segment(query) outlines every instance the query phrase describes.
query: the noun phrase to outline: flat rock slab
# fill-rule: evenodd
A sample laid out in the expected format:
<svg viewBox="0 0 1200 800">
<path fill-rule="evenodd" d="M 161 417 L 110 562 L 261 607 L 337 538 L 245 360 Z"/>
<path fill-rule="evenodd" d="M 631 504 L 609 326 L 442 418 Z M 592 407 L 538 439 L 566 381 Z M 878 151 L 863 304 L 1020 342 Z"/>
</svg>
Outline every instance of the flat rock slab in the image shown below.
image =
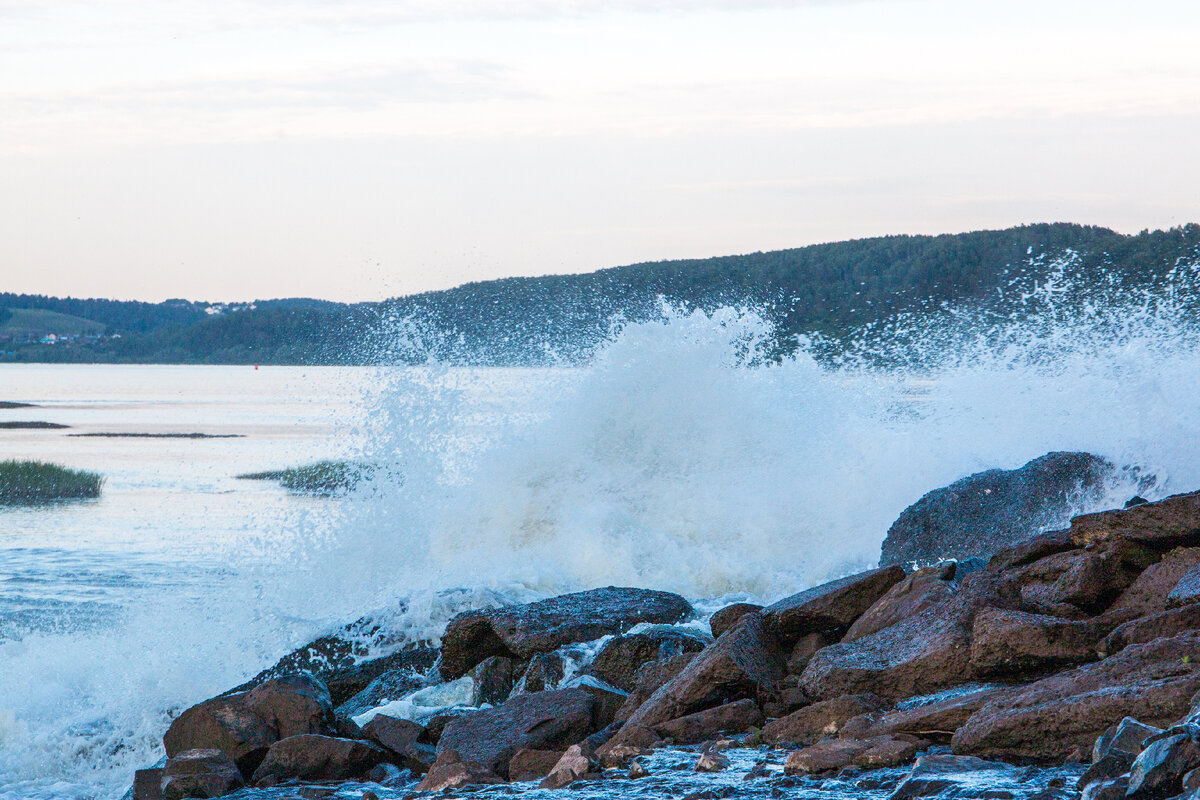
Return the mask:
<svg viewBox="0 0 1200 800">
<path fill-rule="evenodd" d="M 1160 549 L 1176 546 L 1188 546 L 1200 544 L 1200 491 L 1175 495 L 1156 502 L 1148 503 L 1125 509 L 1116 509 L 1075 517 L 1071 522 L 1069 532 L 1077 546 L 1092 542 L 1118 538 L 1150 544 Z"/>
<path fill-rule="evenodd" d="M 619 634 L 640 623 L 675 623 L 693 615 L 695 611 L 685 599 L 674 593 L 634 588 L 606 587 L 561 596 L 528 604 L 511 606 L 485 611 L 471 611 L 458 615 L 450 621 L 442 638 L 441 674 L 445 680 L 457 679 L 489 656 L 503 656 L 525 660 L 539 653 L 547 653 L 567 644 L 594 640 L 606 635 Z"/>
<path fill-rule="evenodd" d="M 1164 727 L 1187 714 L 1191 698 L 1200 688 L 1200 665 L 1191 661 L 1200 649 L 1200 632 L 1190 632 L 1130 647 L 1102 661 L 1051 676 L 989 702 L 969 718 L 951 740 L 956 753 L 1002 758 L 1064 759 L 1077 748 L 1089 749 L 1113 722 L 1128 715 L 1149 725 Z"/>
<path fill-rule="evenodd" d="M 971 665 L 978 676 L 1012 675 L 1056 669 L 1097 660 L 1096 648 L 1111 627 L 1095 620 L 1077 621 L 1007 609 L 986 608 L 979 612 L 974 620 L 971 647 Z"/>
<path fill-rule="evenodd" d="M 877 696 L 872 694 L 861 694 L 844 696 L 815 703 L 769 723 L 763 729 L 763 739 L 770 743 L 786 742 L 802 745 L 811 744 L 824 737 L 835 736 L 848 721 L 861 715 L 880 712 L 889 706 Z"/>
<path fill-rule="evenodd" d="M 940 567 L 929 567 L 917 571 L 905 577 L 891 588 L 853 623 L 843 638 L 847 643 L 888 627 L 944 601 L 954 593 L 956 587 L 953 581 L 944 577 L 947 569 Z"/>
<path fill-rule="evenodd" d="M 1108 634 L 1098 648 L 1102 654 L 1111 655 L 1130 645 L 1143 643 L 1166 636 L 1172 636 L 1186 631 L 1200 629 L 1200 604 L 1189 604 L 1181 607 L 1134 619 L 1121 624 Z"/>
<path fill-rule="evenodd" d="M 906 800 L 923 797 L 950 797 L 965 798 L 986 796 L 985 791 L 1002 791 L 1020 780 L 1021 771 L 1017 768 L 1006 764 L 968 756 L 944 755 L 926 755 L 918 758 L 909 774 L 896 788 L 888 800 Z M 995 796 L 1017 796 L 1013 795 L 990 795 Z"/>
<path fill-rule="evenodd" d="M 663 738 L 678 744 L 696 744 L 715 738 L 720 734 L 731 735 L 744 732 L 754 727 L 760 727 L 763 723 L 764 717 L 761 709 L 753 699 L 744 699 L 689 715 L 654 726 L 654 731 Z"/>
<path fill-rule="evenodd" d="M 1147 567 L 1113 604 L 1113 610 L 1129 610 L 1141 616 L 1162 612 L 1172 605 L 1181 605 L 1190 601 L 1186 599 L 1186 587 L 1175 597 L 1179 602 L 1172 603 L 1170 597 L 1187 575 L 1200 567 L 1200 548 L 1176 548 L 1164 556 L 1158 562 Z"/>
<path fill-rule="evenodd" d="M 905 577 L 905 570 L 899 566 L 891 566 L 841 578 L 792 595 L 769 606 L 761 612 L 773 632 L 785 647 L 790 647 L 805 634 L 848 628 L 891 588 Z"/>
<path fill-rule="evenodd" d="M 499 706 L 459 716 L 448 724 L 438 740 L 437 752 L 440 760 L 445 753 L 452 751 L 458 753 L 462 761 L 477 764 L 502 777 L 506 776 L 509 763 L 519 750 L 563 750 L 583 739 L 594 730 L 593 709 L 595 702 L 591 694 L 581 689 L 566 689 L 517 695 Z"/>
<path fill-rule="evenodd" d="M 865 730 L 868 737 L 903 734 L 935 741 L 948 741 L 955 731 L 988 702 L 1011 689 L 1004 687 L 987 687 L 961 694 L 955 694 L 944 699 L 892 711 L 872 718 Z"/>
<path fill-rule="evenodd" d="M 179 753 L 168 759 L 161 775 L 161 796 L 166 800 L 181 800 L 185 798 L 218 797 L 234 792 L 243 786 L 242 776 L 233 758 L 218 749 L 191 749 Z"/>
</svg>

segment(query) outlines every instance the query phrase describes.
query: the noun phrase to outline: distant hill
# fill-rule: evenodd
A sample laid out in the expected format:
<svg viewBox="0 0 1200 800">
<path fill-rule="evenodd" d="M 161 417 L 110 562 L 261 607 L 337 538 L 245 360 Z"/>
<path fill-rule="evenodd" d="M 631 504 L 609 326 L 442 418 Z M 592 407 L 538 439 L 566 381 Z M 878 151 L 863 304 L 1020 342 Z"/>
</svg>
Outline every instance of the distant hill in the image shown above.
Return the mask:
<svg viewBox="0 0 1200 800">
<path fill-rule="evenodd" d="M 1066 257 L 1077 279 L 1101 281 L 1117 276 L 1131 288 L 1163 281 L 1182 264 L 1200 264 L 1200 224 L 1128 236 L 1100 227 L 1058 223 L 939 236 L 890 236 L 715 258 L 644 263 L 578 274 L 487 281 L 375 303 L 348 305 L 309 299 L 268 300 L 240 306 L 174 300 L 159 304 L 0 294 L 0 308 L 49 310 L 105 325 L 105 336 L 93 343 L 17 345 L 0 340 L 0 360 L 168 363 L 246 363 L 327 364 L 422 360 L 428 351 L 456 364 L 535 364 L 584 358 L 607 333 L 614 317 L 638 320 L 657 314 L 660 298 L 689 307 L 710 308 L 727 303 L 760 306 L 778 327 L 781 350 L 789 347 L 796 334 L 816 332 L 835 339 L 896 313 L 946 303 L 988 299 L 1037 280 Z"/>
</svg>

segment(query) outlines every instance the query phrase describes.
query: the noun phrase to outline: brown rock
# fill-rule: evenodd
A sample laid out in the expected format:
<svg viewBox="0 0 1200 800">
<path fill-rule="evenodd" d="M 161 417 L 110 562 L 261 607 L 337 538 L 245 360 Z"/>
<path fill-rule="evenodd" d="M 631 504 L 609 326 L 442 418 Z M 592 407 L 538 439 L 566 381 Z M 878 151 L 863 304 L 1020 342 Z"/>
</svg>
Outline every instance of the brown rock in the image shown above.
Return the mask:
<svg viewBox="0 0 1200 800">
<path fill-rule="evenodd" d="M 791 752 L 786 760 L 784 770 L 786 775 L 798 775 L 830 771 L 852 764 L 858 758 L 871 749 L 872 745 L 866 742 L 850 739 L 827 739 L 807 747 Z"/>
<path fill-rule="evenodd" d="M 1113 609 L 1129 609 L 1142 616 L 1158 613 L 1167 610 L 1169 605 L 1168 596 L 1190 570 L 1200 563 L 1200 548 L 1178 548 L 1167 554 L 1158 562 L 1146 568 L 1141 574 L 1116 601 L 1113 605 Z"/>
<path fill-rule="evenodd" d="M 255 771 L 252 779 L 253 783 L 265 782 L 269 785 L 290 778 L 317 780 L 343 780 L 362 776 L 373 767 L 387 760 L 388 756 L 382 748 L 370 742 L 343 739 L 313 734 L 303 734 L 282 739 L 271 746 L 262 762 Z"/>
<path fill-rule="evenodd" d="M 1200 601 L 1200 564 L 1189 569 L 1180 579 L 1174 588 L 1168 593 L 1167 600 L 1168 607 L 1173 608 Z"/>
<path fill-rule="evenodd" d="M 244 775 L 253 772 L 269 746 L 280 739 L 307 733 L 320 733 L 330 729 L 333 720 L 331 699 L 323 683 L 309 675 L 292 675 L 268 681 L 247 692 L 217 697 L 188 709 L 173 721 L 163 739 L 168 757 L 192 749 L 219 749 L 237 762 Z"/>
<path fill-rule="evenodd" d="M 513 690 L 517 665 L 512 659 L 502 656 L 491 656 L 478 663 L 469 673 L 474 682 L 474 687 L 471 705 L 477 707 L 485 704 L 496 705 L 505 701 Z"/>
<path fill-rule="evenodd" d="M 1191 604 L 1131 620 L 1116 627 L 1097 647 L 1101 655 L 1111 655 L 1130 645 L 1148 642 L 1161 637 L 1168 637 L 1190 630 L 1200 629 L 1200 604 Z"/>
<path fill-rule="evenodd" d="M 1058 553 L 1077 549 L 1079 547 L 1069 531 L 1055 531 L 1037 536 L 996 552 L 988 562 L 988 570 L 998 572 L 1028 565 L 1047 557 Z"/>
<path fill-rule="evenodd" d="M 541 692 L 556 688 L 564 676 L 564 659 L 559 653 L 541 653 L 531 657 L 513 690 L 514 694 Z"/>
<path fill-rule="evenodd" d="M 604 645 L 586 671 L 612 685 L 627 692 L 633 691 L 637 684 L 637 673 L 646 662 L 659 661 L 685 653 L 694 653 L 703 650 L 709 643 L 698 636 L 677 629 L 661 628 L 633 634 L 628 634 L 613 638 Z"/>
<path fill-rule="evenodd" d="M 787 661 L 785 669 L 788 675 L 800 675 L 815 653 L 836 641 L 836 635 L 830 635 L 825 633 L 817 632 L 804 635 L 795 644 Z"/>
<path fill-rule="evenodd" d="M 523 749 L 517 752 L 509 762 L 508 773 L 511 782 L 521 782 L 533 780 L 540 780 L 548 775 L 562 756 L 564 752 L 558 751 Z"/>
<path fill-rule="evenodd" d="M 162 779 L 165 768 L 148 768 L 135 771 L 133 784 L 130 794 L 130 800 L 162 800 Z"/>
<path fill-rule="evenodd" d="M 471 785 L 487 785 L 504 783 L 504 781 L 482 765 L 474 762 L 464 761 L 455 751 L 445 751 L 440 753 L 437 760 L 417 787 L 418 792 L 431 792 Z"/>
<path fill-rule="evenodd" d="M 744 699 L 735 702 L 702 711 L 653 726 L 656 734 L 677 744 L 694 744 L 703 742 L 722 734 L 740 733 L 763 724 L 764 719 L 761 709 L 753 699 Z"/>
<path fill-rule="evenodd" d="M 1098 663 L 1083 666 L 1044 679 L 990 701 L 963 725 L 951 740 L 955 752 L 1010 758 L 1062 759 L 1078 747 L 1090 748 L 1113 720 L 1129 715 L 1153 725 L 1168 725 L 1187 712 L 1190 698 L 1200 687 L 1200 670 L 1189 659 L 1200 647 L 1200 633 L 1192 632 L 1133 646 Z"/>
<path fill-rule="evenodd" d="M 970 662 L 976 675 L 987 676 L 1045 671 L 1096 660 L 1096 649 L 1104 635 L 1111 631 L 1111 626 L 1095 620 L 1075 621 L 1011 610 L 987 608 L 978 613 L 973 624 Z"/>
<path fill-rule="evenodd" d="M 1098 541 L 1118 539 L 1149 544 L 1161 550 L 1176 546 L 1188 546 L 1200 544 L 1200 491 L 1172 496 L 1156 502 L 1143 504 L 1126 509 L 1117 509 L 1079 516 L 1072 519 L 1069 531 L 1077 546 Z"/>
<path fill-rule="evenodd" d="M 628 695 L 590 675 L 583 675 L 569 681 L 562 685 L 561 689 L 579 689 L 591 695 L 594 701 L 592 716 L 594 729 L 605 729 L 614 722 L 616 714 L 628 700 Z"/>
<path fill-rule="evenodd" d="M 1112 603 L 1157 557 L 1154 552 L 1138 544 L 1118 540 L 1099 544 L 1090 549 L 1079 549 L 1050 555 L 1015 571 L 1011 577 L 1019 584 L 1022 607 L 1027 611 L 1071 618 L 1082 618 L 1099 612 Z"/>
<path fill-rule="evenodd" d="M 900 739 L 888 736 L 869 739 L 865 743 L 871 747 L 856 757 L 853 762 L 860 766 L 871 768 L 895 767 L 913 760 L 920 748 L 918 743 L 907 739 Z"/>
<path fill-rule="evenodd" d="M 807 633 L 847 629 L 893 586 L 905 577 L 903 567 L 890 566 L 838 579 L 806 590 L 783 599 L 769 606 L 761 612 L 771 630 L 784 646 L 789 647 Z"/>
<path fill-rule="evenodd" d="M 694 768 L 694 772 L 707 773 L 711 773 L 725 770 L 729 767 L 731 763 L 729 758 L 721 753 L 716 751 L 705 751 L 699 758 Z"/>
<path fill-rule="evenodd" d="M 896 710 L 880 715 L 867 715 L 868 724 L 858 738 L 905 735 L 936 741 L 948 741 L 955 731 L 965 723 L 969 717 L 991 700 L 1010 690 L 1006 688 L 988 687 L 927 703 Z M 849 720 L 844 728 L 848 728 L 857 720 Z"/>
<path fill-rule="evenodd" d="M 191 749 L 179 753 L 168 759 L 162 772 L 161 783 L 161 796 L 166 800 L 181 800 L 185 798 L 214 798 L 235 792 L 243 786 L 242 776 L 231 756 L 217 749 Z"/>
<path fill-rule="evenodd" d="M 749 613 L 762 611 L 763 606 L 749 603 L 734 603 L 719 610 L 710 617 L 709 624 L 713 637 L 718 638 L 744 615 Z"/>
<path fill-rule="evenodd" d="M 433 746 L 419 741 L 425 735 L 425 728 L 411 721 L 378 714 L 363 729 L 365 734 L 372 740 L 393 754 L 396 761 L 416 774 L 424 774 L 435 760 L 436 754 Z"/>
<path fill-rule="evenodd" d="M 776 642 L 767 632 L 763 619 L 759 614 L 747 614 L 718 640 L 699 654 L 677 675 L 658 690 L 629 717 L 626 726 L 650 727 L 733 700 L 756 696 L 761 690 L 772 690 L 782 676 L 783 658 Z M 622 740 L 623 731 L 613 738 L 616 743 L 629 743 Z"/>
<path fill-rule="evenodd" d="M 942 578 L 946 571 L 941 565 L 918 570 L 907 576 L 891 588 L 853 623 L 841 641 L 850 642 L 883 629 L 920 612 L 949 598 L 954 592 L 954 582 Z"/>
<path fill-rule="evenodd" d="M 666 683 L 678 675 L 694 658 L 696 654 L 684 654 L 656 662 L 649 662 L 639 669 L 635 677 L 635 687 L 615 716 L 616 721 L 624 722 L 651 696 Z"/>
<path fill-rule="evenodd" d="M 803 745 L 811 744 L 824 737 L 837 735 L 847 721 L 861 715 L 882 711 L 888 705 L 874 694 L 848 695 L 823 701 L 800 709 L 787 716 L 769 723 L 763 727 L 763 739 L 769 743 L 787 742 Z"/>
<path fill-rule="evenodd" d="M 559 789 L 572 783 L 584 777 L 598 768 L 594 758 L 594 751 L 590 748 L 583 744 L 576 744 L 569 747 L 556 763 L 538 787 L 542 789 Z"/>
<path fill-rule="evenodd" d="M 693 614 L 693 608 L 681 597 L 671 593 L 632 588 L 605 587 L 556 597 L 534 603 L 460 614 L 450 621 L 442 638 L 441 673 L 445 680 L 456 679 L 489 656 L 503 656 L 525 660 L 539 653 L 549 653 L 566 644 L 596 640 L 605 635 L 622 633 L 640 622 L 673 624 Z"/>
<path fill-rule="evenodd" d="M 579 689 L 567 689 L 514 696 L 500 706 L 457 717 L 447 725 L 440 738 L 437 748 L 439 759 L 445 751 L 456 751 L 463 761 L 478 763 L 492 773 L 504 777 L 509 763 L 517 751 L 522 749 L 549 750 L 564 748 L 582 739 L 594 730 L 593 715 L 594 701 L 590 694 Z"/>
</svg>

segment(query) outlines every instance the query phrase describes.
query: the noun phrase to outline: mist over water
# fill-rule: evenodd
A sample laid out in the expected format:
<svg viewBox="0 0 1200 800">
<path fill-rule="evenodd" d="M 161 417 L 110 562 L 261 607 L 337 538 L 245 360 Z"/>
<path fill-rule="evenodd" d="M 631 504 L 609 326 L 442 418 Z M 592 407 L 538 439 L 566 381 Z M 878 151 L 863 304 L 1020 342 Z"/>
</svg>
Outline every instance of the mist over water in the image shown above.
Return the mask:
<svg viewBox="0 0 1200 800">
<path fill-rule="evenodd" d="M 665 309 L 660 319 L 621 325 L 587 365 L 554 369 L 376 368 L 355 427 L 363 460 L 382 465 L 374 480 L 349 497 L 314 505 L 284 527 L 255 528 L 205 592 L 147 595 L 102 630 L 34 632 L 0 644 L 0 787 L 0 797 L 120 796 L 134 768 L 154 762 L 171 713 L 237 684 L 313 636 L 375 608 L 397 633 L 415 640 L 435 637 L 449 617 L 468 605 L 494 604 L 610 584 L 670 589 L 700 601 L 735 595 L 769 601 L 827 578 L 875 565 L 886 529 L 901 511 L 926 492 L 981 469 L 1015 467 L 1050 450 L 1086 450 L 1141 472 L 1119 474 L 1097 507 L 1115 507 L 1137 491 L 1151 499 L 1200 487 L 1200 343 L 1194 320 L 1194 270 L 1182 268 L 1167 291 L 1081 290 L 1068 279 L 1069 256 L 1033 287 L 1016 285 L 1011 304 L 939 309 L 895 319 L 865 332 L 833 359 L 826 342 L 806 342 L 780 359 L 770 323 L 754 309 L 725 308 L 707 312 Z"/>
</svg>

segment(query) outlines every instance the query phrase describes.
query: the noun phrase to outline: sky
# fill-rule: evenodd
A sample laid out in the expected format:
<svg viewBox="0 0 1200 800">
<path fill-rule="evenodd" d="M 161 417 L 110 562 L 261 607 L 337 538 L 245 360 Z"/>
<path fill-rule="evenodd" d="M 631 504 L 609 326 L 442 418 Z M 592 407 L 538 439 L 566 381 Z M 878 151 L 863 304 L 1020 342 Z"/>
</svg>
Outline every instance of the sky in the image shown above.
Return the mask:
<svg viewBox="0 0 1200 800">
<path fill-rule="evenodd" d="M 347 301 L 372 300 L 504 276 L 575 272 L 644 261 L 740 253 L 878 235 L 956 232 L 1051 220 L 1098 224 L 1128 233 L 1200 221 L 1200 3 L 1190 1 L 760 0 L 338 0 L 106 0 L 99 2 L 0 1 L 0 291 L 155 300 L 177 297 L 216 301 L 305 296 Z"/>
</svg>

